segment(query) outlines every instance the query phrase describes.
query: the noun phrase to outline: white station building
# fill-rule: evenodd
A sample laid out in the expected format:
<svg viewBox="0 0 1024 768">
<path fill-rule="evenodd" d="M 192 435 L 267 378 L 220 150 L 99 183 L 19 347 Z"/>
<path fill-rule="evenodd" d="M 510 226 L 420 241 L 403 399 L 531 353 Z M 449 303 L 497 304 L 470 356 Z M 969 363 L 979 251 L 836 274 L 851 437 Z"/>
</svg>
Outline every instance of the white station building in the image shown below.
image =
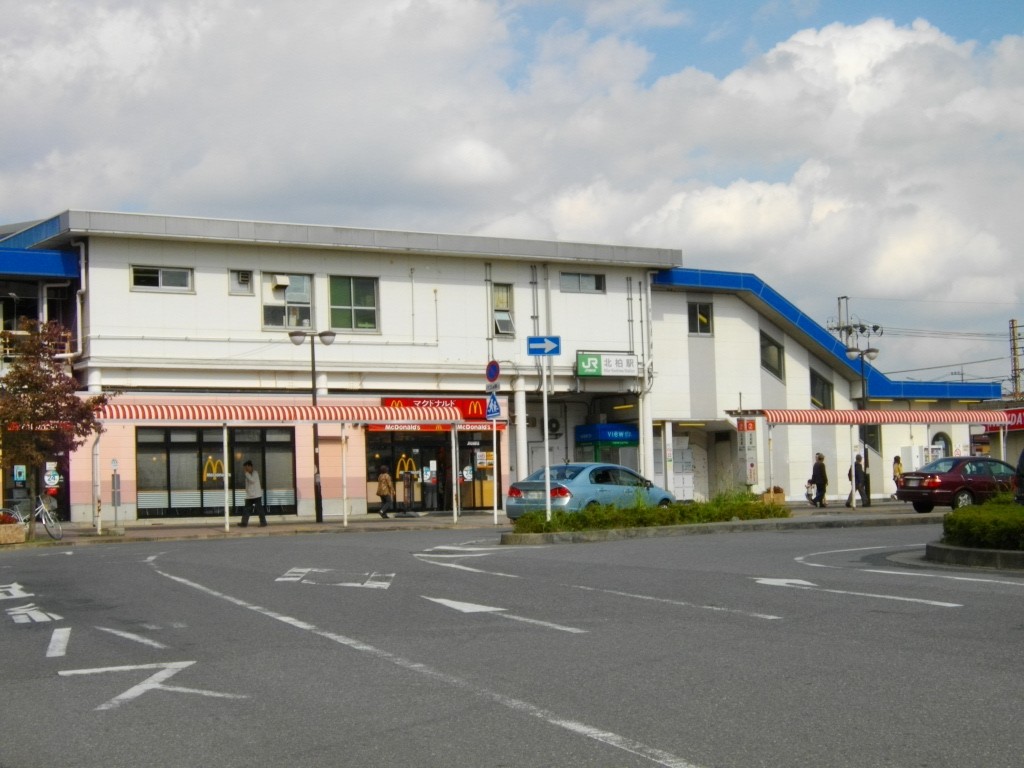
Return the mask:
<svg viewBox="0 0 1024 768">
<path fill-rule="evenodd" d="M 219 515 L 242 500 L 241 464 L 250 459 L 262 473 L 269 513 L 332 520 L 376 511 L 376 471 L 385 464 L 397 478 L 399 502 L 424 511 L 500 510 L 511 481 L 549 463 L 590 459 L 627 464 L 683 499 L 705 499 L 727 490 L 782 488 L 788 499 L 801 499 L 815 451 L 826 453 L 831 498 L 845 497 L 851 452 L 867 452 L 874 496 L 891 494 L 890 457 L 901 454 L 908 469 L 937 454 L 979 450 L 976 437 L 987 429 L 996 456 L 1007 450 L 999 383 L 893 382 L 864 360 L 847 358 L 849 339 L 839 340 L 754 275 L 687 267 L 680 250 L 91 211 L 66 211 L 45 220 L 0 225 L 0 305 L 4 330 L 16 330 L 19 316 L 59 322 L 70 330 L 67 360 L 83 391 L 115 395 L 104 415 L 104 432 L 70 456 L 53 456 L 45 478 L 59 477 L 59 504 L 75 520 L 157 520 Z M 3 465 L 5 502 L 25 492 L 19 468 Z M 110 506 L 114 462 L 121 490 L 119 508 Z"/>
</svg>

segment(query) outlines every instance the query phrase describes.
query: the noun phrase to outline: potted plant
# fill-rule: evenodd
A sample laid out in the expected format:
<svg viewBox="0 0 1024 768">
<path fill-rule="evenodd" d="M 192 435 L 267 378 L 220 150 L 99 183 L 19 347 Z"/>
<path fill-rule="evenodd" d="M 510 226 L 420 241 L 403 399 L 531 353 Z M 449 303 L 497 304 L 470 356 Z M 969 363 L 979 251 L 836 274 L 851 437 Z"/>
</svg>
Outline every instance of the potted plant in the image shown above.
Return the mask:
<svg viewBox="0 0 1024 768">
<path fill-rule="evenodd" d="M 21 520 L 8 512 L 4 511 L 0 513 L 0 545 L 22 543 L 26 542 L 26 534 L 25 527 Z"/>
<path fill-rule="evenodd" d="M 774 486 L 770 489 L 765 491 L 762 495 L 763 502 L 767 504 L 772 504 L 781 505 L 785 503 L 785 492 L 783 488 L 779 486 Z"/>
</svg>

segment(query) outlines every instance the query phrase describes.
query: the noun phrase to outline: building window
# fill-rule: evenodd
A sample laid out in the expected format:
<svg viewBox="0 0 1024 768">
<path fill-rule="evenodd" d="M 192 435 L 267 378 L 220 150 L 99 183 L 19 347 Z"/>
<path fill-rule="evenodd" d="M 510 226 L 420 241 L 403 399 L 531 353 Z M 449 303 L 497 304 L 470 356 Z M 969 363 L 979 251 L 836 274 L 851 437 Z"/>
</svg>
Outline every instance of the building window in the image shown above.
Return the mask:
<svg viewBox="0 0 1024 768">
<path fill-rule="evenodd" d="M 495 334 L 511 336 L 515 334 L 512 308 L 512 284 L 493 284 L 492 294 Z"/>
<path fill-rule="evenodd" d="M 605 278 L 604 274 L 574 273 L 562 272 L 560 275 L 560 289 L 562 292 L 575 293 L 605 293 Z"/>
<path fill-rule="evenodd" d="M 834 408 L 833 386 L 831 382 L 823 376 L 812 369 L 810 375 L 811 401 L 817 408 L 830 409 Z"/>
<path fill-rule="evenodd" d="M 711 335 L 713 331 L 713 323 L 712 304 L 709 302 L 692 302 L 688 304 L 689 318 L 689 334 Z"/>
<path fill-rule="evenodd" d="M 263 480 L 264 502 L 270 514 L 296 514 L 295 471 L 295 442 L 293 429 L 280 427 L 242 427 L 228 429 L 228 466 L 224 464 L 223 431 L 219 428 L 136 428 L 136 492 L 137 516 L 141 519 L 177 517 L 206 517 L 222 513 L 226 505 L 237 510 L 244 504 L 245 488 L 232 481 L 225 497 L 225 473 L 232 479 L 241 477 L 243 460 L 252 460 Z"/>
<path fill-rule="evenodd" d="M 131 269 L 132 289 L 183 292 L 188 292 L 192 290 L 192 270 L 185 268 L 173 268 L 132 266 Z"/>
<path fill-rule="evenodd" d="M 330 327 L 334 329 L 374 331 L 378 329 L 378 282 L 377 278 L 336 276 L 331 276 L 330 281 Z"/>
<path fill-rule="evenodd" d="M 784 370 L 784 348 L 781 344 L 763 332 L 760 333 L 761 366 L 765 369 L 779 378 L 783 378 Z"/>
<path fill-rule="evenodd" d="M 253 280 L 253 273 L 249 270 L 231 270 L 229 274 L 229 293 L 235 295 L 252 295 L 254 291 Z"/>
<path fill-rule="evenodd" d="M 265 273 L 262 278 L 263 298 L 263 325 L 272 328 L 307 328 L 311 327 L 312 307 L 312 278 L 308 275 L 273 273 Z"/>
</svg>

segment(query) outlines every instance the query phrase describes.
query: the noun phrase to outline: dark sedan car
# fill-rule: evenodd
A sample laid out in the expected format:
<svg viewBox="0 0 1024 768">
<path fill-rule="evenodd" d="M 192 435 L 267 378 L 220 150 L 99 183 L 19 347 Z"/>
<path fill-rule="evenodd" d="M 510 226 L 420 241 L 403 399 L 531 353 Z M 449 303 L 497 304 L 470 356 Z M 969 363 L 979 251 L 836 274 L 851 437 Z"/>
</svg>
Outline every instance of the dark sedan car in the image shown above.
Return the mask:
<svg viewBox="0 0 1024 768">
<path fill-rule="evenodd" d="M 1016 469 L 1008 463 L 987 457 L 970 456 L 966 457 L 948 457 L 935 460 L 916 471 L 906 472 L 900 478 L 896 493 L 897 499 L 912 503 L 915 510 L 921 513 L 931 512 L 936 506 L 949 506 L 955 509 L 975 503 L 982 502 L 1001 492 L 1012 492 L 1016 486 Z"/>
</svg>

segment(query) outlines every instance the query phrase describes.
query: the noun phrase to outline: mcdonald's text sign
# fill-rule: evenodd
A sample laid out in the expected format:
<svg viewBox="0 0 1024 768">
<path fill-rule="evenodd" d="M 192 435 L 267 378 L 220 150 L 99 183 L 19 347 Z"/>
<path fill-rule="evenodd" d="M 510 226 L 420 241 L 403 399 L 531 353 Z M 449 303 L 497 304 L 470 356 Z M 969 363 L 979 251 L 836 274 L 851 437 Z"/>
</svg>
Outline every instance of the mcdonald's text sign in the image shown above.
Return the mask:
<svg viewBox="0 0 1024 768">
<path fill-rule="evenodd" d="M 415 407 L 453 407 L 457 409 L 462 417 L 468 421 L 478 420 L 484 421 L 487 407 L 487 397 L 471 398 L 417 398 L 387 397 L 381 399 L 381 405 L 392 408 Z"/>
</svg>

